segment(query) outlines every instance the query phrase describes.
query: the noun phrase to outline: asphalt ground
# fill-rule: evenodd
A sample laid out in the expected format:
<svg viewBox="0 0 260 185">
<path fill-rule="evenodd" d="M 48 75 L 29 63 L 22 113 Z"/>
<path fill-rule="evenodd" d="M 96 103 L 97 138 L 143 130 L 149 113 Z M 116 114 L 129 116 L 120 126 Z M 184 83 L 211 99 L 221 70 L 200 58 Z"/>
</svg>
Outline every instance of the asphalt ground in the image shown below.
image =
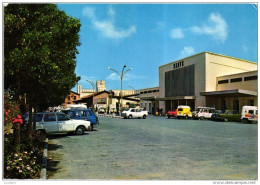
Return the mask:
<svg viewBox="0 0 260 185">
<path fill-rule="evenodd" d="M 88 180 L 92 179 L 103 180 L 194 180 L 258 180 L 258 124 L 245 124 L 233 122 L 222 122 L 191 120 L 184 120 L 170 119 L 163 117 L 152 117 L 150 116 L 146 119 L 120 119 L 100 117 L 100 126 L 94 131 L 90 131 L 81 136 L 69 135 L 49 136 L 49 143 L 47 177 L 49 179 L 69 179 Z"/>
</svg>

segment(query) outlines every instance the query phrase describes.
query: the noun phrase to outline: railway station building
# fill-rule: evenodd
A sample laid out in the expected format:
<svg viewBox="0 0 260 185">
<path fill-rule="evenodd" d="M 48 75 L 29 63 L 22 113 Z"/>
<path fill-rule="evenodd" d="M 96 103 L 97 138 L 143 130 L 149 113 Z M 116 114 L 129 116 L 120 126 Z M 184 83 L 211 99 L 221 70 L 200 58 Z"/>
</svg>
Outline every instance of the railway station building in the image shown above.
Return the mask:
<svg viewBox="0 0 260 185">
<path fill-rule="evenodd" d="M 175 108 L 179 105 L 189 105 L 193 110 L 200 106 L 207 106 L 214 107 L 219 110 L 228 109 L 236 110 L 241 112 L 242 106 L 247 105 L 253 105 L 257 106 L 257 84 L 258 78 L 257 63 L 232 57 L 209 52 L 203 52 L 198 54 L 172 62 L 159 67 L 159 95 L 156 99 L 159 103 L 159 108 L 163 109 L 163 113 L 167 112 L 170 109 Z"/>
</svg>

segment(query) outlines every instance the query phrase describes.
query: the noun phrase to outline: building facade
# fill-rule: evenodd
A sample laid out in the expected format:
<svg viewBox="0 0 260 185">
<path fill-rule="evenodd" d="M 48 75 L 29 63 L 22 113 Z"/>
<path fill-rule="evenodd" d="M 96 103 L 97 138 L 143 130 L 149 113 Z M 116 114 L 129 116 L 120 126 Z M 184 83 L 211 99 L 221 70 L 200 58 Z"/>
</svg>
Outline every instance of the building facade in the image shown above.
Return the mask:
<svg viewBox="0 0 260 185">
<path fill-rule="evenodd" d="M 150 88 L 142 89 L 138 90 L 138 92 L 140 95 L 140 107 L 152 114 L 154 115 L 157 108 L 158 110 L 159 108 L 159 101 L 157 99 L 159 96 L 159 87 L 154 87 Z"/>
<path fill-rule="evenodd" d="M 66 106 L 65 107 L 70 104 L 74 104 L 74 102 L 72 102 L 80 99 L 80 95 L 78 93 L 71 91 L 70 90 L 70 94 L 65 98 L 64 104 L 63 102 L 62 106 Z"/>
<path fill-rule="evenodd" d="M 159 99 L 159 108 L 163 109 L 163 113 L 167 112 L 170 109 L 175 108 L 179 105 L 187 105 L 194 109 L 199 106 L 215 106 L 217 109 L 224 108 L 219 101 L 225 101 L 216 98 L 220 96 L 226 98 L 233 96 L 239 100 L 224 100 L 227 101 L 233 101 L 229 103 L 225 103 L 225 108 L 232 109 L 238 106 L 233 104 L 239 103 L 239 109 L 243 105 L 241 98 L 248 97 L 254 99 L 255 106 L 257 103 L 257 77 L 251 77 L 256 79 L 252 80 L 241 81 L 231 80 L 232 79 L 248 77 L 245 79 L 250 79 L 250 77 L 257 75 L 257 64 L 253 62 L 222 55 L 209 52 L 204 52 L 176 61 L 159 67 Z M 230 83 L 221 83 L 222 80 L 226 80 L 226 77 L 230 79 Z M 227 92 L 223 94 L 222 90 L 234 90 L 233 93 Z M 214 97 L 218 100 L 213 101 Z M 251 90 L 255 92 L 250 93 Z"/>
<path fill-rule="evenodd" d="M 105 91 L 106 89 L 106 84 L 104 80 L 97 80 L 96 83 L 96 92 Z"/>
</svg>

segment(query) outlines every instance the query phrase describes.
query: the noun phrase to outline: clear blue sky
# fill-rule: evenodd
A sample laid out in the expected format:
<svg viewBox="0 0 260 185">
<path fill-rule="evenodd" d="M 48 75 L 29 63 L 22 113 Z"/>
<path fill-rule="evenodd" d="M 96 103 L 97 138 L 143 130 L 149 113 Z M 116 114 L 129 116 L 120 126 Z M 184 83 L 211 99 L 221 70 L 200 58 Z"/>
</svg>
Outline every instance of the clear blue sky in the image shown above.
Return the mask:
<svg viewBox="0 0 260 185">
<path fill-rule="evenodd" d="M 58 4 L 59 9 L 63 10 L 70 16 L 80 19 L 81 23 L 80 40 L 81 44 L 78 48 L 76 74 L 82 78 L 79 82 L 84 88 L 92 89 L 91 85 L 85 80 L 105 80 L 107 89 L 120 89 L 120 81 L 118 76 L 112 71 L 107 69 L 109 66 L 121 72 L 123 65 L 133 69 L 125 74 L 123 85 L 123 89 L 132 89 L 127 86 L 139 89 L 158 86 L 159 75 L 158 66 L 205 51 L 217 53 L 247 60 L 257 62 L 257 9 L 256 5 L 250 4 L 92 4 L 81 4 Z M 76 91 L 76 87 L 71 90 Z"/>
</svg>

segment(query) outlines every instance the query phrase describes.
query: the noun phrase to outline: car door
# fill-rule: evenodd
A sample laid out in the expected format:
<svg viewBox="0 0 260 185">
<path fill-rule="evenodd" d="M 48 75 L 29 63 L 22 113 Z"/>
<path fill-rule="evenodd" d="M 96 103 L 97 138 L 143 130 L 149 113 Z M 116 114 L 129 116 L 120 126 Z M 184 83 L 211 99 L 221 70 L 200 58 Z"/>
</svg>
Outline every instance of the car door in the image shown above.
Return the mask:
<svg viewBox="0 0 260 185">
<path fill-rule="evenodd" d="M 58 129 L 57 122 L 56 114 L 54 113 L 46 113 L 45 115 L 44 113 L 43 123 L 42 121 L 44 129 L 46 130 L 46 134 L 47 133 L 57 132 Z"/>
<path fill-rule="evenodd" d="M 94 114 L 91 110 L 86 110 L 82 113 L 84 113 L 84 117 L 89 121 L 94 124 L 96 123 L 96 118 Z"/>
<path fill-rule="evenodd" d="M 135 109 L 131 109 L 130 114 L 128 114 L 133 116 L 131 117 L 136 117 L 136 110 Z"/>
<path fill-rule="evenodd" d="M 58 125 L 58 132 L 69 132 L 74 131 L 74 129 L 73 120 L 72 122 L 68 115 L 61 113 L 57 113 Z"/>
</svg>

